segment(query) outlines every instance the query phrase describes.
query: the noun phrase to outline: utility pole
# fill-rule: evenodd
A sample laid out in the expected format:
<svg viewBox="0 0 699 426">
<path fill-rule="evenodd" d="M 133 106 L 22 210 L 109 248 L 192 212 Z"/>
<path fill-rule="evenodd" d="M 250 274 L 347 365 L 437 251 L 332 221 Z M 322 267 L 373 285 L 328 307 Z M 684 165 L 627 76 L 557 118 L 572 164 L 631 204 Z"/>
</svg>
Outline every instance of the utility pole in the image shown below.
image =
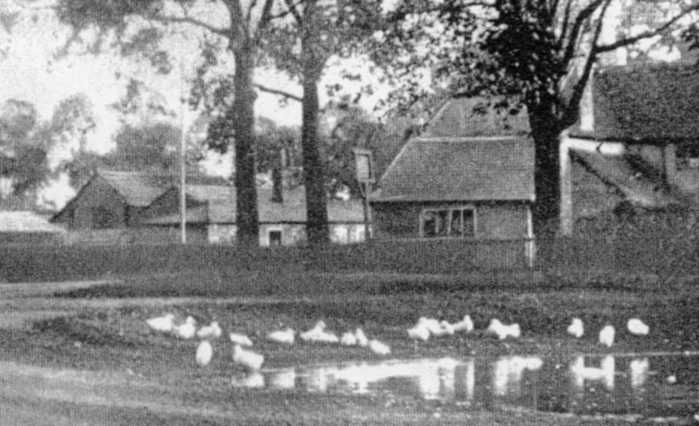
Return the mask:
<svg viewBox="0 0 699 426">
<path fill-rule="evenodd" d="M 180 174 L 180 216 L 181 242 L 183 245 L 187 243 L 186 228 L 186 164 L 185 157 L 186 153 L 185 140 L 185 122 L 184 115 L 185 111 L 184 100 L 184 63 L 181 55 L 180 54 L 179 63 L 180 107 L 180 126 L 181 130 L 180 135 L 179 152 Z"/>
</svg>

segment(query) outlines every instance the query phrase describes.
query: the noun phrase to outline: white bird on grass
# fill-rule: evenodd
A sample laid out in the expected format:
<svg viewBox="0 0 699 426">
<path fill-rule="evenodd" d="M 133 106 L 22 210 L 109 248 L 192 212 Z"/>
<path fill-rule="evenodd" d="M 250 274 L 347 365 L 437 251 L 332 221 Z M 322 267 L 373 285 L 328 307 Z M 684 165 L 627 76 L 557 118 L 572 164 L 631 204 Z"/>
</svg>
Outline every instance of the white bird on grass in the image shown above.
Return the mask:
<svg viewBox="0 0 699 426">
<path fill-rule="evenodd" d="M 375 339 L 373 339 L 369 341 L 368 345 L 371 351 L 376 354 L 384 356 L 390 354 L 391 350 L 389 346 Z"/>
<path fill-rule="evenodd" d="M 425 328 L 433 335 L 439 335 L 443 334 L 443 328 L 439 321 L 433 318 L 421 317 L 418 320 L 417 325 L 420 325 Z"/>
<path fill-rule="evenodd" d="M 291 345 L 293 345 L 295 341 L 295 331 L 289 327 L 284 330 L 279 330 L 268 333 L 267 340 L 277 343 Z"/>
<path fill-rule="evenodd" d="M 203 367 L 209 364 L 212 358 L 213 352 L 212 346 L 209 341 L 203 339 L 197 347 L 195 359 L 198 365 Z"/>
<path fill-rule="evenodd" d="M 417 343 L 418 339 L 424 342 L 429 340 L 430 335 L 430 331 L 424 323 L 419 323 L 415 325 L 415 326 L 407 330 L 407 335 Z"/>
<path fill-rule="evenodd" d="M 325 331 L 326 324 L 322 321 L 319 321 L 313 328 L 307 331 L 300 334 L 300 338 L 304 341 L 316 342 L 325 343 L 339 343 L 339 338 L 334 333 Z"/>
<path fill-rule="evenodd" d="M 439 322 L 440 329 L 438 334 L 436 334 L 437 336 L 448 335 L 452 335 L 456 332 L 455 331 L 452 325 L 448 322 L 444 320 L 443 320 Z"/>
<path fill-rule="evenodd" d="M 507 337 L 518 338 L 521 336 L 521 330 L 519 324 L 515 323 L 510 325 L 506 325 L 501 322 L 497 319 L 491 319 L 490 323 L 487 329 L 488 332 L 496 335 L 499 340 L 503 340 L 507 338 Z"/>
<path fill-rule="evenodd" d="M 196 328 L 196 321 L 193 317 L 189 316 L 185 319 L 185 322 L 177 326 L 173 326 L 173 333 L 178 337 L 184 339 L 190 339 L 195 336 Z"/>
<path fill-rule="evenodd" d="M 250 371 L 256 371 L 260 369 L 264 361 L 264 356 L 249 350 L 244 349 L 238 344 L 236 344 L 233 349 L 233 358 L 232 356 L 234 362 L 243 366 Z"/>
<path fill-rule="evenodd" d="M 600 330 L 599 335 L 599 343 L 608 347 L 610 347 L 614 344 L 615 331 L 614 327 L 610 325 L 606 325 Z"/>
<path fill-rule="evenodd" d="M 361 328 L 357 328 L 355 331 L 355 335 L 357 342 L 358 346 L 363 347 L 367 347 L 369 343 L 369 341 L 365 334 Z"/>
<path fill-rule="evenodd" d="M 469 315 L 465 315 L 462 320 L 456 323 L 452 324 L 452 327 L 455 332 L 464 331 L 468 333 L 474 330 L 474 324 L 470 316 Z"/>
<path fill-rule="evenodd" d="M 346 332 L 341 335 L 340 341 L 341 345 L 348 346 L 356 346 L 357 344 L 357 338 L 354 333 L 350 332 Z"/>
<path fill-rule="evenodd" d="M 237 345 L 249 347 L 253 345 L 253 343 L 249 338 L 249 337 L 243 334 L 231 332 L 230 334 L 229 332 L 229 338 L 231 342 Z"/>
<path fill-rule="evenodd" d="M 174 326 L 174 314 L 168 313 L 163 316 L 151 318 L 146 321 L 148 326 L 153 330 L 159 332 L 163 332 L 167 333 L 171 332 Z"/>
<path fill-rule="evenodd" d="M 579 338 L 583 336 L 584 332 L 584 328 L 582 320 L 579 318 L 573 318 L 571 323 L 568 327 L 567 329 L 567 333 L 577 338 Z"/>
<path fill-rule="evenodd" d="M 628 329 L 631 334 L 636 335 L 643 336 L 648 335 L 649 331 L 649 326 L 641 320 L 637 318 L 628 319 L 627 326 Z"/>
<path fill-rule="evenodd" d="M 217 338 L 221 337 L 222 331 L 217 321 L 212 321 L 208 326 L 204 326 L 199 329 L 196 334 L 198 338 L 202 339 Z"/>
</svg>

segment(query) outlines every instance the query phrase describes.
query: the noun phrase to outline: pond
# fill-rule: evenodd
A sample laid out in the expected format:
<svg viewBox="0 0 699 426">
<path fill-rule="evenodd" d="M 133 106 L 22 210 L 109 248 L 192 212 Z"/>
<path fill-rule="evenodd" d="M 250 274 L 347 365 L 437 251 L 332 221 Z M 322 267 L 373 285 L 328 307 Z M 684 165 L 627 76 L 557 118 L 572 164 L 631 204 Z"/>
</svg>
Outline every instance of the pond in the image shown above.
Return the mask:
<svg viewBox="0 0 699 426">
<path fill-rule="evenodd" d="M 391 394 L 397 397 L 411 397 L 457 404 L 468 408 L 492 410 L 500 408 L 515 407 L 542 411 L 594 415 L 606 414 L 654 417 L 690 415 L 699 411 L 699 353 L 656 353 L 576 355 L 566 359 L 543 358 L 536 356 L 508 356 L 492 359 L 470 357 L 457 359 L 452 358 L 370 361 L 270 370 L 243 377 L 234 377 L 231 383 L 235 386 L 330 394 Z"/>
</svg>

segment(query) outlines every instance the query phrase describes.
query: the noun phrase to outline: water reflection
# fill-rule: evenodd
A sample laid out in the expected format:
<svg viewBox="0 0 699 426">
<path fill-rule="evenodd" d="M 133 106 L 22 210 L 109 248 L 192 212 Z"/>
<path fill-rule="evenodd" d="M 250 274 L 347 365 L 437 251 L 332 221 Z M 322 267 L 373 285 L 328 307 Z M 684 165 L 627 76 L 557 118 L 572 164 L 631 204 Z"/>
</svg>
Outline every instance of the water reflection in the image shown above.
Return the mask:
<svg viewBox="0 0 699 426">
<path fill-rule="evenodd" d="M 325 366 L 290 368 L 258 373 L 245 377 L 233 377 L 232 386 L 321 393 L 362 394 L 383 393 L 450 402 L 487 409 L 500 405 L 516 406 L 531 409 L 589 414 L 605 414 L 682 415 L 695 412 L 699 407 L 699 382 L 690 384 L 688 379 L 670 389 L 663 379 L 670 374 L 676 374 L 680 377 L 699 377 L 699 355 L 683 356 L 678 354 L 661 356 L 577 356 L 569 360 L 545 359 L 534 356 L 508 356 L 490 360 L 470 357 L 458 360 L 450 358 L 347 363 Z"/>
</svg>

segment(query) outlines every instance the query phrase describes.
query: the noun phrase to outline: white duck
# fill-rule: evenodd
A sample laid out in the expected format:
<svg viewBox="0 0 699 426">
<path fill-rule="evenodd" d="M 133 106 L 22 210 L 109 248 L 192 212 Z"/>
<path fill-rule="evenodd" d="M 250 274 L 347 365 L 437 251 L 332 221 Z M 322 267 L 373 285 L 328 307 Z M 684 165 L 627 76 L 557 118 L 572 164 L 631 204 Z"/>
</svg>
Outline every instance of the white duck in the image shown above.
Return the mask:
<svg viewBox="0 0 699 426">
<path fill-rule="evenodd" d="M 357 344 L 357 338 L 354 333 L 350 332 L 347 332 L 343 333 L 340 339 L 340 344 L 346 346 L 356 346 Z"/>
<path fill-rule="evenodd" d="M 420 325 L 425 328 L 433 335 L 439 335 L 443 334 L 443 327 L 437 319 L 424 317 L 420 317 L 418 320 L 417 325 Z"/>
<path fill-rule="evenodd" d="M 628 319 L 627 326 L 628 329 L 631 334 L 636 335 L 643 336 L 648 335 L 649 331 L 649 326 L 641 320 L 637 318 Z"/>
<path fill-rule="evenodd" d="M 174 326 L 174 314 L 168 313 L 163 316 L 151 318 L 146 321 L 148 326 L 153 330 L 159 332 L 163 332 L 167 333 L 171 332 Z"/>
<path fill-rule="evenodd" d="M 420 340 L 424 342 L 430 339 L 430 331 L 424 323 L 419 323 L 415 325 L 415 326 L 407 330 L 408 336 L 416 342 Z"/>
<path fill-rule="evenodd" d="M 204 326 L 199 329 L 196 334 L 198 338 L 203 339 L 212 339 L 219 338 L 222 333 L 221 327 L 217 321 L 212 321 L 208 326 Z"/>
<path fill-rule="evenodd" d="M 474 330 L 474 324 L 470 316 L 469 315 L 465 315 L 462 320 L 456 323 L 452 324 L 452 329 L 456 332 L 464 331 L 468 333 Z"/>
<path fill-rule="evenodd" d="M 614 344 L 615 331 L 614 327 L 610 325 L 606 325 L 600 330 L 599 335 L 599 343 L 608 347 L 610 347 Z"/>
<path fill-rule="evenodd" d="M 254 344 L 253 343 L 247 335 L 239 333 L 232 332 L 230 333 L 229 334 L 229 338 L 231 342 L 237 345 L 248 347 L 252 346 Z"/>
<path fill-rule="evenodd" d="M 185 322 L 177 326 L 173 326 L 173 333 L 178 337 L 184 339 L 190 339 L 195 336 L 196 328 L 196 321 L 193 317 L 189 316 L 185 319 Z"/>
<path fill-rule="evenodd" d="M 384 356 L 390 354 L 391 350 L 389 346 L 384 343 L 379 341 L 380 340 L 373 339 L 369 341 L 368 346 L 371 351 L 376 354 Z"/>
<path fill-rule="evenodd" d="M 250 371 L 256 371 L 260 369 L 264 361 L 264 356 L 255 352 L 241 348 L 240 344 L 235 344 L 233 350 L 233 358 L 232 356 L 234 362 L 243 366 Z"/>
<path fill-rule="evenodd" d="M 369 343 L 369 341 L 365 334 L 361 328 L 357 328 L 355 331 L 355 336 L 357 341 L 357 345 L 361 347 L 367 347 Z"/>
<path fill-rule="evenodd" d="M 304 341 L 326 343 L 339 343 L 339 338 L 334 333 L 325 331 L 326 324 L 322 321 L 319 321 L 313 328 L 307 331 L 300 334 L 300 338 Z"/>
<path fill-rule="evenodd" d="M 203 339 L 198 346 L 196 352 L 195 359 L 198 365 L 203 367 L 209 364 L 212 358 L 213 352 L 212 346 L 209 341 Z"/>
<path fill-rule="evenodd" d="M 289 327 L 284 330 L 279 330 L 268 333 L 267 340 L 277 343 L 289 345 L 293 345 L 295 341 L 295 331 Z"/>
<path fill-rule="evenodd" d="M 583 336 L 584 332 L 584 326 L 582 320 L 579 318 L 573 318 L 571 324 L 569 325 L 567 329 L 567 333 L 577 338 L 579 338 Z"/>
<path fill-rule="evenodd" d="M 497 336 L 499 340 L 503 340 L 508 337 L 519 338 L 521 334 L 521 330 L 519 324 L 515 323 L 509 325 L 505 325 L 497 319 L 491 319 L 490 323 L 487 329 L 487 331 Z"/>
</svg>

